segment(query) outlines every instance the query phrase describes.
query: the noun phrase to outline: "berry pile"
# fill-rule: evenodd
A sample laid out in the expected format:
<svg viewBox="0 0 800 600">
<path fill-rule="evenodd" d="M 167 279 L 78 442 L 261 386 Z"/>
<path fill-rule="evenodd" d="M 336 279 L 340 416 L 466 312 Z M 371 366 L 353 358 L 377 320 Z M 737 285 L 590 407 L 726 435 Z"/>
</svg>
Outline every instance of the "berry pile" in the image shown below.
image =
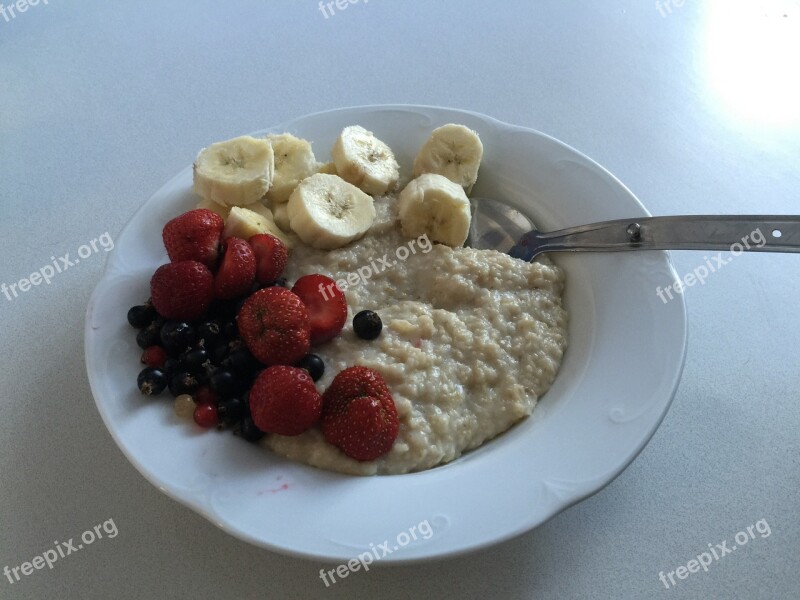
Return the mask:
<svg viewBox="0 0 800 600">
<path fill-rule="evenodd" d="M 143 352 L 140 360 L 144 366 L 137 379 L 138 389 L 146 396 L 158 396 L 166 390 L 175 398 L 174 407 L 178 416 L 192 416 L 197 426 L 232 430 L 248 441 L 257 442 L 267 433 L 294 436 L 318 425 L 328 441 L 350 457 L 363 461 L 373 460 L 391 450 L 400 425 L 394 402 L 379 372 L 363 367 L 351 367 L 338 374 L 323 396 L 314 385 L 324 374 L 324 362 L 311 348 L 331 340 L 341 332 L 347 322 L 347 301 L 332 279 L 320 274 L 303 275 L 290 290 L 281 275 L 288 262 L 288 249 L 276 236 L 258 234 L 247 240 L 231 237 L 223 239 L 224 220 L 212 211 L 197 208 L 170 221 L 163 229 L 163 240 L 171 262 L 158 268 L 151 279 L 151 299 L 128 310 L 128 323 L 138 330 L 136 340 Z M 363 311 L 354 317 L 354 332 L 363 339 L 376 339 L 382 330 L 379 316 L 371 311 Z"/>
</svg>

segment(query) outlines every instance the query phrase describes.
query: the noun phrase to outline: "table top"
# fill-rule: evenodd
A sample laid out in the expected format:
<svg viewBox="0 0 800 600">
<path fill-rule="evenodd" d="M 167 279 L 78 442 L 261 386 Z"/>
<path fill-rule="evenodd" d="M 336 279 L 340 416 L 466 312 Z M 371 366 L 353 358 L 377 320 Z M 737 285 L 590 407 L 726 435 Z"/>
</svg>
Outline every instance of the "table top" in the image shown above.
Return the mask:
<svg viewBox="0 0 800 600">
<path fill-rule="evenodd" d="M 102 246 L 50 281 L 24 290 L 19 280 L 106 233 L 113 239 L 143 202 L 209 142 L 276 124 L 307 113 L 344 106 L 389 103 L 431 104 L 471 110 L 548 133 L 592 157 L 620 178 L 654 214 L 792 214 L 800 205 L 800 92 L 796 75 L 800 48 L 800 1 L 766 1 L 747 8 L 720 0 L 599 3 L 453 0 L 422 3 L 357 0 L 275 2 L 190 0 L 127 3 L 18 0 L 0 8 L 0 236 L 3 242 L 0 282 L 18 287 L 0 297 L 3 416 L 0 420 L 0 570 L 0 598 L 38 598 L 652 598 L 668 591 L 679 598 L 796 598 L 800 593 L 800 502 L 800 396 L 795 342 L 799 336 L 800 256 L 746 253 L 684 291 L 689 311 L 690 340 L 685 372 L 672 407 L 653 439 L 631 466 L 601 492 L 516 539 L 467 556 L 421 565 L 370 569 L 326 587 L 319 574 L 322 564 L 274 554 L 233 538 L 149 485 L 116 447 L 94 406 L 84 367 L 83 327 L 86 305 L 106 263 Z M 707 262 L 702 251 L 672 254 L 681 278 Z M 88 530 L 92 547 L 73 549 Z"/>
</svg>

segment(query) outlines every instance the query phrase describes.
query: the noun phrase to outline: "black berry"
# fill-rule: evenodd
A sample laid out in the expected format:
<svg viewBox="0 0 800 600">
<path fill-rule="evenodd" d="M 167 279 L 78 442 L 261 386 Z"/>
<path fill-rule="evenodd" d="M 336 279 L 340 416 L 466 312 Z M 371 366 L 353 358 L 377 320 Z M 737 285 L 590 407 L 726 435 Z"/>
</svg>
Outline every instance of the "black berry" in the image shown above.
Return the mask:
<svg viewBox="0 0 800 600">
<path fill-rule="evenodd" d="M 163 347 L 170 353 L 177 354 L 184 351 L 188 348 L 193 345 L 196 340 L 196 331 L 190 324 L 185 322 L 169 321 L 161 329 L 160 337 Z"/>
<path fill-rule="evenodd" d="M 300 362 L 298 365 L 299 368 L 305 369 L 308 371 L 314 382 L 318 381 L 323 376 L 325 368 L 325 365 L 322 359 L 318 356 L 314 354 L 307 354 Z"/>
<path fill-rule="evenodd" d="M 218 369 L 213 372 L 209 378 L 209 382 L 211 389 L 224 398 L 229 398 L 240 392 L 240 382 L 231 371 L 224 369 Z"/>
<path fill-rule="evenodd" d="M 150 325 L 138 332 L 136 339 L 137 345 L 144 350 L 150 347 L 160 344 L 160 330 L 155 323 L 151 323 Z"/>
<path fill-rule="evenodd" d="M 224 339 L 222 327 L 219 321 L 215 320 L 201 323 L 197 329 L 197 336 L 199 340 L 202 340 L 203 346 L 206 350 L 210 350 L 218 346 Z"/>
<path fill-rule="evenodd" d="M 365 310 L 360 312 L 354 317 L 353 322 L 354 331 L 358 337 L 367 340 L 372 340 L 377 338 L 380 334 L 382 330 L 382 322 L 378 314 L 370 310 Z"/>
<path fill-rule="evenodd" d="M 248 442 L 256 443 L 264 437 L 265 433 L 258 428 L 254 423 L 251 416 L 247 415 L 241 422 L 239 430 L 239 435 Z"/>
<path fill-rule="evenodd" d="M 248 375 L 261 368 L 261 364 L 255 358 L 246 347 L 242 346 L 231 351 L 228 358 L 230 364 L 239 374 Z"/>
<path fill-rule="evenodd" d="M 227 361 L 230 351 L 229 347 L 227 343 L 223 344 L 220 344 L 211 351 L 211 360 L 213 364 L 219 367 L 224 365 L 227 366 Z"/>
<path fill-rule="evenodd" d="M 210 363 L 209 353 L 204 348 L 193 348 L 183 353 L 179 358 L 180 370 L 195 374 L 200 374 L 205 372 Z"/>
<path fill-rule="evenodd" d="M 130 325 L 138 329 L 142 329 L 150 325 L 156 318 L 157 314 L 154 307 L 149 302 L 145 304 L 132 307 L 127 314 L 127 318 Z"/>
<path fill-rule="evenodd" d="M 149 396 L 156 396 L 162 393 L 167 386 L 167 376 L 162 370 L 150 367 L 147 367 L 138 374 L 137 383 L 138 387 L 142 394 Z"/>
<path fill-rule="evenodd" d="M 246 414 L 246 406 L 243 400 L 237 397 L 233 397 L 218 403 L 218 415 L 221 423 L 226 426 L 231 426 L 242 420 Z"/>
<path fill-rule="evenodd" d="M 171 376 L 169 380 L 169 389 L 171 394 L 176 397 L 183 394 L 192 394 L 200 387 L 201 381 L 198 376 L 187 372 L 180 372 Z"/>
</svg>

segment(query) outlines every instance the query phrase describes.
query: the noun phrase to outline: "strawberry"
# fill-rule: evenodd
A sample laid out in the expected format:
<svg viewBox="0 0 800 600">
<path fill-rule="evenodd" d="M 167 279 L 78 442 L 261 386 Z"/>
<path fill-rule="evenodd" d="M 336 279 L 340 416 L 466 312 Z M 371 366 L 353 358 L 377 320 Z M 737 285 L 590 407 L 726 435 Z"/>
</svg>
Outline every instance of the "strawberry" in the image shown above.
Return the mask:
<svg viewBox="0 0 800 600">
<path fill-rule="evenodd" d="M 273 366 L 261 372 L 254 383 L 249 395 L 250 410 L 254 424 L 262 431 L 288 436 L 300 435 L 317 423 L 321 415 L 322 399 L 311 378 L 304 369 L 286 366 Z"/>
<path fill-rule="evenodd" d="M 194 320 L 203 315 L 208 308 L 213 296 L 214 279 L 209 269 L 200 262 L 188 260 L 169 263 L 158 268 L 151 279 L 151 291 L 152 303 L 159 315 L 167 319 L 184 320 Z"/>
<path fill-rule="evenodd" d="M 333 279 L 320 274 L 314 274 L 301 277 L 295 284 L 292 291 L 299 296 L 308 309 L 310 318 L 311 338 L 311 344 L 316 345 L 330 340 L 339 334 L 347 321 L 347 302 L 344 294 L 336 285 Z"/>
<path fill-rule="evenodd" d="M 258 234 L 251 237 L 248 241 L 255 253 L 257 265 L 256 279 L 259 283 L 266 284 L 274 282 L 280 277 L 288 262 L 288 250 L 284 243 L 276 237 L 269 234 Z"/>
<path fill-rule="evenodd" d="M 351 458 L 360 461 L 369 461 L 374 460 L 390 451 L 398 434 L 399 422 L 394 403 L 389 404 L 384 400 L 370 396 L 360 396 L 349 401 L 340 413 L 323 421 L 323 433 L 326 439 Z"/>
<path fill-rule="evenodd" d="M 281 287 L 271 287 L 257 291 L 247 299 L 237 315 L 237 323 L 240 336 L 254 357 L 267 366 L 278 365 L 294 365 L 310 350 L 310 332 L 308 311 L 299 297 L 288 289 Z"/>
<path fill-rule="evenodd" d="M 218 247 L 224 226 L 224 222 L 221 216 L 207 209 L 197 209 L 185 213 L 171 220 L 164 227 L 162 233 L 163 241 L 171 261 L 195 260 L 213 269 L 218 257 Z"/>
<path fill-rule="evenodd" d="M 214 294 L 216 299 L 233 299 L 245 295 L 251 288 L 255 280 L 256 272 L 256 257 L 251 247 L 245 240 L 233 236 L 224 241 L 224 251 L 223 258 L 214 280 Z"/>
<path fill-rule="evenodd" d="M 365 367 L 351 367 L 339 373 L 323 395 L 322 432 L 327 441 L 341 450 L 349 457 L 362 461 L 374 460 L 390 450 L 399 431 L 399 420 L 394 402 L 387 385 L 380 374 L 373 369 Z"/>
</svg>

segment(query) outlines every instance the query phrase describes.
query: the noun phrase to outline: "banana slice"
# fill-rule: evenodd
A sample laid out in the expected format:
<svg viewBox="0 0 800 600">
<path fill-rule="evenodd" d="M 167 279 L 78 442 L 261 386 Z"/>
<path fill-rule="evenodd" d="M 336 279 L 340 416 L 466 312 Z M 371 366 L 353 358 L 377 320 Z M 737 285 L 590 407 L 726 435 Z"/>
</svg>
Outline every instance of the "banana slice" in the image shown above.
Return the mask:
<svg viewBox="0 0 800 600">
<path fill-rule="evenodd" d="M 225 206 L 244 206 L 252 204 L 261 199 L 270 187 L 274 172 L 274 155 L 271 144 L 267 140 L 254 138 L 250 136 L 243 136 L 226 141 L 215 143 L 200 151 L 194 163 L 194 190 L 203 198 Z"/>
<path fill-rule="evenodd" d="M 274 152 L 275 170 L 272 185 L 266 195 L 273 205 L 288 202 L 289 197 L 299 183 L 307 177 L 317 172 L 317 163 L 310 143 L 306 140 L 298 138 L 288 133 L 271 135 L 267 137 L 272 146 Z"/>
<path fill-rule="evenodd" d="M 273 211 L 269 208 L 260 202 L 258 202 L 251 205 L 241 207 L 256 213 L 271 222 L 275 222 Z"/>
<path fill-rule="evenodd" d="M 373 133 L 359 126 L 349 126 L 344 129 L 335 143 L 331 153 L 337 172 L 342 179 L 358 187 L 363 191 L 372 195 L 382 195 L 395 188 L 399 177 L 399 166 L 389 146 L 375 137 Z"/>
<path fill-rule="evenodd" d="M 306 243 L 318 249 L 332 249 L 341 247 L 363 236 L 373 223 L 376 215 L 372 197 L 335 175 L 323 174 L 315 174 L 300 183 L 290 197 L 287 208 L 291 229 Z"/>
<path fill-rule="evenodd" d="M 483 146 L 476 132 L 462 125 L 454 124 L 448 124 L 434 130 L 429 138 L 421 148 L 416 157 L 413 168 L 413 176 L 417 177 L 426 173 L 434 173 L 445 176 L 450 180 L 460 185 L 469 193 L 477 179 L 479 167 L 483 156 Z"/>
<path fill-rule="evenodd" d="M 291 238 L 284 233 L 280 229 L 266 214 L 272 215 L 268 208 L 262 206 L 259 213 L 247 208 L 237 207 L 232 207 L 223 231 L 223 238 L 236 237 L 247 240 L 254 235 L 264 233 L 270 234 L 282 240 L 290 249 L 293 245 Z"/>
<path fill-rule="evenodd" d="M 203 198 L 197 203 L 196 208 L 199 209 L 205 209 L 210 210 L 221 216 L 224 219 L 226 219 L 231 209 L 230 207 L 224 206 L 213 201 Z"/>
<path fill-rule="evenodd" d="M 288 210 L 287 203 L 282 203 L 274 206 L 273 210 L 274 220 L 275 224 L 283 230 L 287 232 L 291 231 L 290 220 L 288 214 Z"/>
<path fill-rule="evenodd" d="M 334 162 L 329 162 L 325 163 L 318 163 L 316 168 L 316 172 L 325 174 L 338 175 L 336 167 Z"/>
<path fill-rule="evenodd" d="M 423 174 L 409 183 L 400 194 L 398 200 L 398 209 L 403 233 L 408 237 L 419 237 L 426 233 L 430 240 L 454 247 L 461 247 L 466 240 L 469 232 L 471 217 L 470 203 L 463 188 L 442 175 L 436 174 Z"/>
</svg>

